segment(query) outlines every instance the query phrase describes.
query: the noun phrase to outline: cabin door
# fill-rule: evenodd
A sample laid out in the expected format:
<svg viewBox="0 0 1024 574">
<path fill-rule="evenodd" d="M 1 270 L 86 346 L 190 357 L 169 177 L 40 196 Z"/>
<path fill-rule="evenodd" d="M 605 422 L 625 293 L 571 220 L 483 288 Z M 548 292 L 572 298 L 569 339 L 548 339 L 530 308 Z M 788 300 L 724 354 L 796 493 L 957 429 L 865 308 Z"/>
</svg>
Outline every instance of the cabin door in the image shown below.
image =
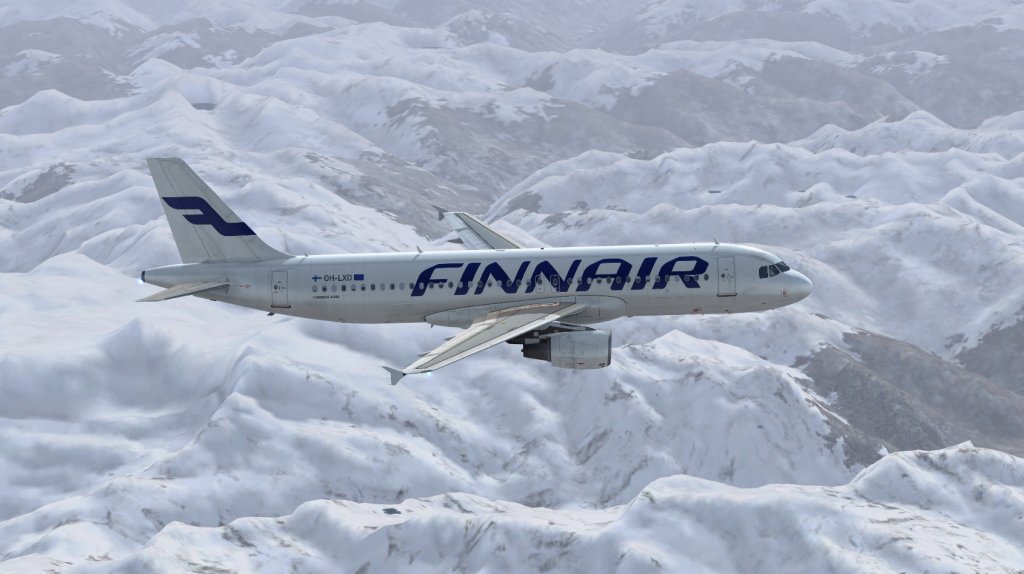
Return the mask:
<svg viewBox="0 0 1024 574">
<path fill-rule="evenodd" d="M 731 256 L 729 257 L 721 257 L 717 258 L 718 284 L 718 297 L 736 296 L 735 258 Z"/>
<path fill-rule="evenodd" d="M 278 308 L 286 308 L 290 307 L 288 296 L 288 286 L 287 271 L 273 271 L 271 285 L 271 299 L 272 297 L 271 307 Z"/>
</svg>

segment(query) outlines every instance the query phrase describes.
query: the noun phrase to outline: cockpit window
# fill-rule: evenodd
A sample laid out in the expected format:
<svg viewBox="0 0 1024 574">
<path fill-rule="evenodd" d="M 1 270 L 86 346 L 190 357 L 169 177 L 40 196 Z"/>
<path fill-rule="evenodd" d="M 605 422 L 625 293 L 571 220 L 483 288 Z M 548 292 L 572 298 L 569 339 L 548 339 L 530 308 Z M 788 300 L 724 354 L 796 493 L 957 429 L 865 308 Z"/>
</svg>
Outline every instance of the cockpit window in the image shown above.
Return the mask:
<svg viewBox="0 0 1024 574">
<path fill-rule="evenodd" d="M 790 267 L 781 261 L 774 264 L 759 267 L 758 272 L 758 276 L 762 279 L 775 276 L 790 270 Z"/>
</svg>

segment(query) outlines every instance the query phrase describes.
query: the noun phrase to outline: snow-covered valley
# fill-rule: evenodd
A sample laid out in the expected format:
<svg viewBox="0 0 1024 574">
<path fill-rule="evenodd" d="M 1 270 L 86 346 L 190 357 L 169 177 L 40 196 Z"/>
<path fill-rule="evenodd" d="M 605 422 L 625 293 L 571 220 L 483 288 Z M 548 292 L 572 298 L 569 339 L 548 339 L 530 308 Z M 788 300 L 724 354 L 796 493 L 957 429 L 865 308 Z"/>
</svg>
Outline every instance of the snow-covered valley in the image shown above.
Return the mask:
<svg viewBox="0 0 1024 574">
<path fill-rule="evenodd" d="M 504 2 L 254 0 L 166 5 L 118 0 L 0 4 L 0 223 L 0 571 L 409 571 L 1018 572 L 1024 564 L 1024 367 L 1020 335 L 1024 330 L 1024 115 L 1024 3 L 866 2 L 856 10 L 837 2 Z M 268 243 L 295 254 L 456 248 L 432 205 L 474 211 L 526 245 L 571 245 L 727 241 L 766 246 L 816 282 L 811 298 L 778 311 L 734 316 L 627 318 L 610 323 L 616 342 L 611 368 L 567 372 L 523 358 L 509 345 L 391 388 L 380 364 L 403 364 L 452 333 L 425 325 L 343 325 L 274 316 L 191 298 L 156 304 L 133 303 L 154 290 L 136 283 L 139 270 L 180 260 L 143 159 L 155 156 L 184 157 Z"/>
</svg>

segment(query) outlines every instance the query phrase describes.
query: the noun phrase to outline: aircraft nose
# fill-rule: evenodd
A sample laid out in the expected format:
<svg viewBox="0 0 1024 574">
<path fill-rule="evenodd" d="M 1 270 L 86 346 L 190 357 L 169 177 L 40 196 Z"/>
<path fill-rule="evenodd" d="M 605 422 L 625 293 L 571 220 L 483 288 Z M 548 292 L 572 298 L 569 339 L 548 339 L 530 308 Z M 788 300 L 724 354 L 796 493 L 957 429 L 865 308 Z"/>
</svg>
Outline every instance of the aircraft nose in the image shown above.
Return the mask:
<svg viewBox="0 0 1024 574">
<path fill-rule="evenodd" d="M 813 289 L 813 283 L 807 277 L 800 273 L 792 270 L 786 275 L 791 275 L 788 288 L 788 296 L 795 302 L 804 299 L 810 295 Z"/>
</svg>

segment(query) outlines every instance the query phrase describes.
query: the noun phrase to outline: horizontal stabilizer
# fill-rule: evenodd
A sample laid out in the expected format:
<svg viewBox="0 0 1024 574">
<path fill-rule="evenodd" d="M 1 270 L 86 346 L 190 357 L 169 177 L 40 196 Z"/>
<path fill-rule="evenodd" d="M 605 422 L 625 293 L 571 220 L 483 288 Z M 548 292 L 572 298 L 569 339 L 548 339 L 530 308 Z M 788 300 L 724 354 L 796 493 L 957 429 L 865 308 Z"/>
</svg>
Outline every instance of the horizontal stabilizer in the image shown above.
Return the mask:
<svg viewBox="0 0 1024 574">
<path fill-rule="evenodd" d="M 188 283 L 176 285 L 147 297 L 137 300 L 137 302 L 147 302 L 162 301 L 195 294 L 228 286 L 229 282 L 203 282 L 201 283 Z"/>
</svg>

